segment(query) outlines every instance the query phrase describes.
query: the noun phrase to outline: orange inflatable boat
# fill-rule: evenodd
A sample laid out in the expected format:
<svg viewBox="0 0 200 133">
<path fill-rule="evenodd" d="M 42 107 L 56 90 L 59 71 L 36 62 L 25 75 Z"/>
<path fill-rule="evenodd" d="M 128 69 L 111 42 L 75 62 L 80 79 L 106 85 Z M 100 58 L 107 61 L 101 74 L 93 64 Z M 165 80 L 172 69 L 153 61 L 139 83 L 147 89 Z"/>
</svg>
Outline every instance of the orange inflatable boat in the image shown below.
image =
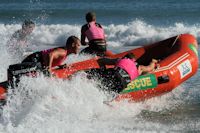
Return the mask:
<svg viewBox="0 0 200 133">
<path fill-rule="evenodd" d="M 130 101 L 137 101 L 142 100 L 163 94 L 171 91 L 186 80 L 188 79 L 196 73 L 198 69 L 198 52 L 197 54 L 198 45 L 197 41 L 193 35 L 187 34 L 180 34 L 182 35 L 175 36 L 165 40 L 151 44 L 142 46 L 138 48 L 117 54 L 116 54 L 109 58 L 118 58 L 122 57 L 128 53 L 132 53 L 136 55 L 137 62 L 142 65 L 147 65 L 151 62 L 152 58 L 159 59 L 159 66 L 156 70 L 151 73 L 139 76 L 138 78 L 130 82 L 127 86 L 114 100 L 119 101 L 124 99 L 128 99 Z M 99 69 L 100 67 L 97 62 L 98 58 L 94 58 L 89 60 L 83 61 L 69 65 L 66 67 L 61 67 L 53 70 L 53 75 L 57 78 L 67 79 L 70 76 L 80 71 L 86 71 L 92 69 Z M 0 99 L 5 101 L 5 95 L 7 86 L 5 81 L 0 86 Z M 107 66 L 111 68 L 114 66 Z"/>
<path fill-rule="evenodd" d="M 147 45 L 131 50 L 121 53 L 112 56 L 111 58 L 118 58 L 122 57 L 128 53 L 134 53 L 136 56 L 138 64 L 147 65 L 151 62 L 152 58 L 160 60 L 159 66 L 156 70 L 151 73 L 144 75 L 139 76 L 138 78 L 132 81 L 127 86 L 116 98 L 115 100 L 127 99 L 136 101 L 141 100 L 155 96 L 161 95 L 167 92 L 171 91 L 183 82 L 188 79 L 196 73 L 198 69 L 198 52 L 197 54 L 198 45 L 197 41 L 193 35 L 187 34 L 182 34 L 159 42 Z M 54 74 L 59 78 L 66 78 L 71 75 L 77 72 L 77 70 L 85 70 L 93 68 L 99 68 L 99 64 L 98 64 L 96 59 L 89 60 L 73 64 L 64 69 L 58 69 L 54 70 Z"/>
<path fill-rule="evenodd" d="M 160 67 L 153 72 L 146 75 L 142 75 L 128 84 L 126 88 L 122 92 L 115 100 L 127 99 L 136 101 L 141 100 L 155 96 L 161 95 L 167 92 L 169 92 L 188 79 L 196 73 L 198 69 L 198 54 L 197 52 L 198 48 L 198 44 L 196 39 L 192 35 L 188 34 L 182 34 L 157 43 L 152 44 L 130 51 L 136 54 L 138 58 L 138 63 L 146 65 L 150 62 L 152 58 L 158 59 L 162 60 L 159 63 Z"/>
</svg>

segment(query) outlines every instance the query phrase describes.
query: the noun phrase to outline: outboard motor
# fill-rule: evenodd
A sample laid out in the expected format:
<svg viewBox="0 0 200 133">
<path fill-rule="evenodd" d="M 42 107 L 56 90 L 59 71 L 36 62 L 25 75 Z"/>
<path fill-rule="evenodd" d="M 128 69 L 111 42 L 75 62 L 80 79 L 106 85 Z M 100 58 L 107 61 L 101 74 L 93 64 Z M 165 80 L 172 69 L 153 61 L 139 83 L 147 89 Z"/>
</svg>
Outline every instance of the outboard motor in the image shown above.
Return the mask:
<svg viewBox="0 0 200 133">
<path fill-rule="evenodd" d="M 10 65 L 7 71 L 8 81 L 9 84 L 13 87 L 13 86 L 18 84 L 20 80 L 20 77 L 23 76 L 27 76 L 36 77 L 39 71 L 40 73 L 43 70 L 42 67 L 41 63 L 29 62 L 26 62 L 18 64 Z"/>
</svg>

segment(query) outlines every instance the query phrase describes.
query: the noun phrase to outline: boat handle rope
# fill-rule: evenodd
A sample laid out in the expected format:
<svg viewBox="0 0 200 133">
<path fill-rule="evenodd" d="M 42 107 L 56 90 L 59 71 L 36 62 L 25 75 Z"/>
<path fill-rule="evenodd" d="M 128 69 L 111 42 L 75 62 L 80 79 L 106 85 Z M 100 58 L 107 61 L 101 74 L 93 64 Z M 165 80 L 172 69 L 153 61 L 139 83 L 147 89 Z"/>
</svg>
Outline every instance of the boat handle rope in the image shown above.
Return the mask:
<svg viewBox="0 0 200 133">
<path fill-rule="evenodd" d="M 171 48 L 174 46 L 178 39 L 180 35 L 178 35 L 175 39 L 175 40 L 172 45 Z"/>
</svg>

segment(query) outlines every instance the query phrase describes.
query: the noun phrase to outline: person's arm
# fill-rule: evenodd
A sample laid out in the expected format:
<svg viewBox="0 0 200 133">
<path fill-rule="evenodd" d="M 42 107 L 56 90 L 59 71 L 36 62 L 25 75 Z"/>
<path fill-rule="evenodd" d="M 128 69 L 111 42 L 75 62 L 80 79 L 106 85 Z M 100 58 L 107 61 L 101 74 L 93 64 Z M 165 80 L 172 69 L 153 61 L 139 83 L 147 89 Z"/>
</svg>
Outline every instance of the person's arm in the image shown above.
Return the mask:
<svg viewBox="0 0 200 133">
<path fill-rule="evenodd" d="M 54 59 L 58 59 L 57 58 L 66 56 L 65 50 L 56 49 L 54 50 L 53 51 L 49 53 L 49 63 L 48 68 L 51 73 L 52 66 Z"/>
<path fill-rule="evenodd" d="M 85 40 L 86 38 L 85 33 L 86 29 L 85 26 L 86 25 L 82 26 L 81 31 L 81 44 L 84 46 L 88 44 Z"/>
<path fill-rule="evenodd" d="M 51 72 L 52 64 L 54 59 L 56 55 L 56 51 L 53 51 L 49 53 L 49 63 L 48 68 L 49 72 Z"/>
<path fill-rule="evenodd" d="M 153 71 L 155 68 L 156 64 L 158 61 L 154 59 L 152 59 L 151 63 L 147 66 L 140 65 L 138 69 L 140 74 L 145 73 L 147 73 Z"/>
<path fill-rule="evenodd" d="M 101 59 L 97 59 L 99 60 L 97 61 L 101 68 L 102 67 L 106 65 L 115 65 L 119 59 L 118 58 L 114 59 L 106 58 L 99 58 Z"/>
</svg>

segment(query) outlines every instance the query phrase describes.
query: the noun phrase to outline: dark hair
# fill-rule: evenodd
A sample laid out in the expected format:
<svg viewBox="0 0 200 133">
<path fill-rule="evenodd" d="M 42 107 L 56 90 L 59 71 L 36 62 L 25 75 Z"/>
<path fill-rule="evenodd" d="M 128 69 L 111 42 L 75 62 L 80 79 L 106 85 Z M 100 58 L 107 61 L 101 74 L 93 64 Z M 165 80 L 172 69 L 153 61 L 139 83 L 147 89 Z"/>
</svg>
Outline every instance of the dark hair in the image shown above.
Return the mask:
<svg viewBox="0 0 200 133">
<path fill-rule="evenodd" d="M 72 36 L 68 37 L 68 38 L 66 42 L 66 46 L 67 50 L 68 48 L 72 48 L 72 44 L 76 41 L 80 39 L 79 38 L 75 36 Z"/>
<path fill-rule="evenodd" d="M 86 20 L 88 23 L 94 21 L 96 18 L 96 14 L 93 12 L 88 12 L 86 15 Z"/>
<path fill-rule="evenodd" d="M 32 21 L 28 19 L 24 21 L 22 25 L 22 28 L 24 28 L 31 25 L 35 25 L 36 24 Z"/>
<path fill-rule="evenodd" d="M 133 53 L 129 53 L 127 54 L 122 58 L 127 58 L 131 59 L 135 58 L 135 55 Z"/>
</svg>

